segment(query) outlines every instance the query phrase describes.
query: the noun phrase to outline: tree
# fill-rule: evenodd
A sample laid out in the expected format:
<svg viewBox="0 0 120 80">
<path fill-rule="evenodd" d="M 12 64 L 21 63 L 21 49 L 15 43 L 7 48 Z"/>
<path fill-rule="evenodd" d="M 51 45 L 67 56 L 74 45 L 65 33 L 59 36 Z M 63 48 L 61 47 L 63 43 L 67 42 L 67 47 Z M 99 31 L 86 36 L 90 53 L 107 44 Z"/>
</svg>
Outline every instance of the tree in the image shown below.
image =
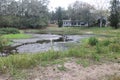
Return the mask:
<svg viewBox="0 0 120 80">
<path fill-rule="evenodd" d="M 60 7 L 58 7 L 56 11 L 58 23 L 59 28 L 60 27 L 62 27 L 63 23 L 62 19 L 63 21 L 62 14 L 62 8 Z"/>
<path fill-rule="evenodd" d="M 120 5 L 120 1 L 118 0 L 112 0 L 111 3 L 111 9 L 110 14 L 111 12 L 110 17 L 110 24 L 113 28 L 117 29 L 119 27 L 118 23 L 119 25 L 120 17 L 120 11 L 119 13 Z"/>
<path fill-rule="evenodd" d="M 34 28 L 38 28 L 44 26 L 46 26 L 48 23 L 48 7 L 47 9 L 48 0 L 0 0 L 0 26 L 3 27 L 16 27 L 20 28 L 22 27 L 31 28 L 29 27 Z"/>
<path fill-rule="evenodd" d="M 21 17 L 21 25 L 24 26 L 29 26 L 33 28 L 42 27 L 43 26 L 47 26 L 48 22 L 48 13 L 47 4 L 47 0 L 22 0 L 20 8 L 20 11 L 19 11 L 21 14 L 20 13 Z"/>
<path fill-rule="evenodd" d="M 103 27 L 103 23 L 104 24 L 103 22 L 106 18 L 106 21 L 109 14 L 108 7 L 109 3 L 108 5 L 109 1 L 110 0 L 95 0 L 96 13 L 98 17 L 99 22 L 100 21 L 98 25 L 99 27 Z"/>
<path fill-rule="evenodd" d="M 93 21 L 95 21 L 95 17 L 94 19 L 95 15 L 94 16 L 91 14 L 94 14 L 90 11 L 93 11 L 95 9 L 94 6 L 93 6 L 89 4 L 84 2 L 77 1 L 73 3 L 74 4 L 69 5 L 68 10 L 69 18 L 72 20 L 78 20 L 83 21 L 88 23 L 88 26 L 92 25 Z"/>
</svg>

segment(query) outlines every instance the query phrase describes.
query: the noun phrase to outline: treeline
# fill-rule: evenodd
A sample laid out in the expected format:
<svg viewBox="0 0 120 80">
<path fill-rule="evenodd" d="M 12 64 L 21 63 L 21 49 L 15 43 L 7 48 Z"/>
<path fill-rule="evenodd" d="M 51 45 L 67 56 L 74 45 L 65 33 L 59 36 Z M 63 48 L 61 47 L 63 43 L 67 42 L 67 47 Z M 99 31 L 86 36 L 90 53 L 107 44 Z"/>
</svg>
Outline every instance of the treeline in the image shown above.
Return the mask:
<svg viewBox="0 0 120 80">
<path fill-rule="evenodd" d="M 48 10 L 47 6 L 48 2 L 47 0 L 0 0 L 0 27 L 8 27 L 23 28 L 40 28 L 46 26 L 47 26 L 48 22 Z"/>
<path fill-rule="evenodd" d="M 85 2 L 76 1 L 67 7 L 69 8 L 66 10 L 64 8 L 60 7 L 56 8 L 56 11 L 51 12 L 51 20 L 54 21 L 58 21 L 58 25 L 60 21 L 60 25 L 61 24 L 61 20 L 71 20 L 69 19 L 74 20 L 78 20 L 83 22 L 87 22 L 88 24 L 88 26 L 100 26 L 100 21 L 99 21 L 101 18 L 102 16 L 102 22 L 105 23 L 105 20 L 106 22 L 108 16 L 105 14 L 108 14 L 108 11 L 106 10 L 101 10 L 94 8 L 96 7 L 92 5 Z M 105 26 L 103 23 L 102 26 Z"/>
<path fill-rule="evenodd" d="M 120 1 L 118 0 L 111 0 L 110 2 L 110 6 L 107 10 L 106 7 L 106 6 L 95 7 L 94 5 L 89 4 L 85 2 L 76 1 L 70 5 L 69 5 L 67 10 L 63 9 L 65 8 L 60 7 L 56 8 L 56 10 L 51 12 L 51 20 L 53 24 L 56 20 L 59 25 L 60 28 L 62 24 L 62 20 L 78 20 L 83 22 L 87 22 L 89 27 L 96 26 L 102 27 L 107 26 L 111 26 L 115 28 L 118 28 L 120 26 L 119 22 L 120 24 Z M 101 5 L 107 4 L 105 3 Z M 98 5 L 100 4 L 95 4 Z"/>
</svg>

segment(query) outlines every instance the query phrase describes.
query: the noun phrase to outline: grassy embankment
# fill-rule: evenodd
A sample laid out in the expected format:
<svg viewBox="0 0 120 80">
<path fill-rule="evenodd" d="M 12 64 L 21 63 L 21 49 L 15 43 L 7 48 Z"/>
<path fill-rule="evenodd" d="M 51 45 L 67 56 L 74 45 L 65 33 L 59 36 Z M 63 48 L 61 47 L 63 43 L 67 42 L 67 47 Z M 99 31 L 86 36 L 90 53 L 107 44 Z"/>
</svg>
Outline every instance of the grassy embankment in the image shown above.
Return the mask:
<svg viewBox="0 0 120 80">
<path fill-rule="evenodd" d="M 82 34 L 87 33 L 98 34 L 103 35 L 103 34 L 107 36 L 113 36 L 111 37 L 101 37 L 86 39 L 83 40 L 83 44 L 76 46 L 73 47 L 75 48 L 72 48 L 66 51 L 62 52 L 49 51 L 44 53 L 45 54 L 25 54 L 11 55 L 7 57 L 1 57 L 0 60 L 0 72 L 3 73 L 10 73 L 10 74 L 15 76 L 19 74 L 17 71 L 34 67 L 37 65 L 41 65 L 45 66 L 49 64 L 62 64 L 66 61 L 66 57 L 69 61 L 69 59 L 74 58 L 76 59 L 76 63 L 81 64 L 85 67 L 86 67 L 92 64 L 96 63 L 101 64 L 99 63 L 114 62 L 120 63 L 120 29 L 116 30 L 114 30 L 110 28 L 92 28 L 88 29 L 82 28 L 63 28 L 59 28 L 55 30 L 57 31 L 48 30 L 55 33 L 56 32 L 59 30 L 61 30 L 61 32 L 66 32 L 63 34 L 71 34 L 72 31 L 72 34 Z M 41 33 L 41 31 L 36 31 L 37 33 Z M 47 29 L 46 31 L 43 33 L 46 33 Z M 58 33 L 57 33 L 55 34 L 60 34 Z"/>
</svg>

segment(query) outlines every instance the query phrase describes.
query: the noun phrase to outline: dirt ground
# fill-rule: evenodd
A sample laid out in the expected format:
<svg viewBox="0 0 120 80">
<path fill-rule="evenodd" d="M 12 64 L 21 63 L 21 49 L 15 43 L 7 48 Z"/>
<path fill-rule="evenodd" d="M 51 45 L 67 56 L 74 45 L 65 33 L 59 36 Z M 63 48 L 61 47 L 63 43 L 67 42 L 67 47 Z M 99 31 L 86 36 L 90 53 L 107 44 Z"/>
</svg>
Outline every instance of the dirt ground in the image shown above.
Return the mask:
<svg viewBox="0 0 120 80">
<path fill-rule="evenodd" d="M 120 64 L 116 63 L 112 64 L 107 64 L 97 65 L 93 65 L 85 68 L 81 66 L 81 65 L 74 62 L 68 62 L 64 64 L 64 68 L 63 69 L 65 68 L 67 70 L 62 70 L 62 65 L 57 65 L 45 67 L 44 68 L 42 67 L 38 67 L 34 69 L 29 72 L 30 73 L 29 76 L 28 80 L 104 80 L 104 77 L 113 75 L 118 74 L 120 74 Z M 59 69 L 61 66 L 61 70 Z"/>
<path fill-rule="evenodd" d="M 64 65 L 59 65 L 61 64 L 57 65 L 59 64 L 56 65 L 44 67 L 39 66 L 34 68 L 27 71 L 28 76 L 26 80 L 106 80 L 105 77 L 117 74 L 118 75 L 120 75 L 120 64 L 118 63 L 106 64 L 96 65 L 92 65 L 88 67 L 83 67 L 82 65 L 78 64 L 77 63 L 73 61 L 68 61 L 70 62 L 65 62 Z M 13 80 L 12 78 L 8 78 L 8 76 L 2 75 L 0 76 L 0 80 Z"/>
</svg>

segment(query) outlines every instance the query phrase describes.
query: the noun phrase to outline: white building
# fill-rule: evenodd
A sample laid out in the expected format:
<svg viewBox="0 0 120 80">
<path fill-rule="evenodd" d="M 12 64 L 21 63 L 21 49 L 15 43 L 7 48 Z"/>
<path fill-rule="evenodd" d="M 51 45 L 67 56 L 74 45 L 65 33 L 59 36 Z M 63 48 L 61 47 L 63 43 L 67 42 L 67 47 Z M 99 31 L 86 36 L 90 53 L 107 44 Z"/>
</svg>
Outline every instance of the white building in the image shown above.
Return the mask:
<svg viewBox="0 0 120 80">
<path fill-rule="evenodd" d="M 89 23 L 78 20 L 63 20 L 63 27 L 67 27 L 74 26 L 72 27 L 77 26 L 88 26 L 88 24 Z"/>
</svg>

